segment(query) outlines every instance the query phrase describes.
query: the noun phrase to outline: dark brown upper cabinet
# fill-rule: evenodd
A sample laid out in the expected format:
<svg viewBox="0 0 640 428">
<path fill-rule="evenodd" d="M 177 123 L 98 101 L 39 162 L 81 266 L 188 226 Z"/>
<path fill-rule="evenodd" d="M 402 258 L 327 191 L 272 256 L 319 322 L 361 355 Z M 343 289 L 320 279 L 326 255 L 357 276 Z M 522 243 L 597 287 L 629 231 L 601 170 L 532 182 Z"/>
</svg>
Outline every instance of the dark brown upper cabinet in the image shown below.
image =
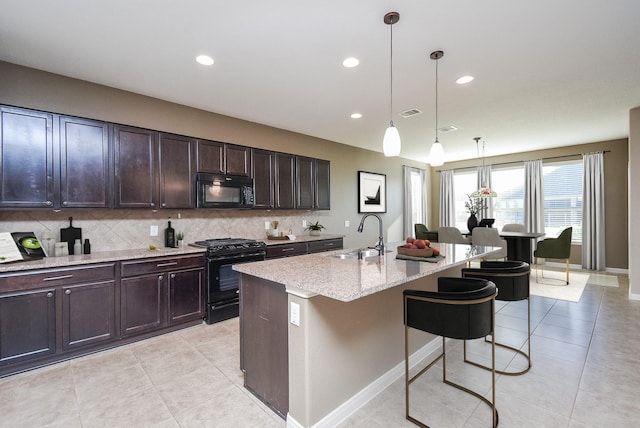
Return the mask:
<svg viewBox="0 0 640 428">
<path fill-rule="evenodd" d="M 311 209 L 315 208 L 315 164 L 314 159 L 306 157 L 298 156 L 296 158 L 296 208 L 301 209 Z"/>
<path fill-rule="evenodd" d="M 318 159 L 315 159 L 315 208 L 319 210 L 330 210 L 330 161 Z"/>
<path fill-rule="evenodd" d="M 275 152 L 271 151 L 253 148 L 252 151 L 252 174 L 254 181 L 254 208 L 271 209 L 275 208 Z"/>
<path fill-rule="evenodd" d="M 53 208 L 55 199 L 54 190 L 54 155 L 53 132 L 53 114 L 4 106 L 0 106 L 0 207 L 25 208 Z"/>
<path fill-rule="evenodd" d="M 195 205 L 195 162 L 196 140 L 188 137 L 160 133 L 159 142 L 160 164 L 160 202 L 161 208 L 193 208 Z"/>
<path fill-rule="evenodd" d="M 281 209 L 294 209 L 296 204 L 295 181 L 295 169 L 296 157 L 293 155 L 282 153 L 275 153 L 275 169 L 276 173 L 275 180 L 275 198 L 276 208 Z"/>
<path fill-rule="evenodd" d="M 60 116 L 60 205 L 64 208 L 108 208 L 110 204 L 109 139 L 109 124 L 102 122 L 72 117 Z"/>
<path fill-rule="evenodd" d="M 205 140 L 198 140 L 197 145 L 197 172 L 201 172 L 217 174 L 221 174 L 225 172 L 224 157 L 224 143 Z"/>
<path fill-rule="evenodd" d="M 114 142 L 114 165 L 115 169 L 114 196 L 114 207 L 119 208 L 148 208 L 155 209 L 159 208 L 158 193 L 158 184 L 159 176 L 157 163 L 158 141 L 158 133 L 154 131 L 121 125 L 115 125 L 113 130 Z"/>
<path fill-rule="evenodd" d="M 226 174 L 241 176 L 250 176 L 251 168 L 251 149 L 247 147 L 230 144 L 225 144 L 225 156 Z"/>
<path fill-rule="evenodd" d="M 197 172 L 203 172 L 217 174 L 225 174 L 241 176 L 250 176 L 251 172 L 251 149 L 247 147 L 213 141 L 203 140 L 198 140 L 197 147 L 197 163 L 198 167 Z"/>
</svg>

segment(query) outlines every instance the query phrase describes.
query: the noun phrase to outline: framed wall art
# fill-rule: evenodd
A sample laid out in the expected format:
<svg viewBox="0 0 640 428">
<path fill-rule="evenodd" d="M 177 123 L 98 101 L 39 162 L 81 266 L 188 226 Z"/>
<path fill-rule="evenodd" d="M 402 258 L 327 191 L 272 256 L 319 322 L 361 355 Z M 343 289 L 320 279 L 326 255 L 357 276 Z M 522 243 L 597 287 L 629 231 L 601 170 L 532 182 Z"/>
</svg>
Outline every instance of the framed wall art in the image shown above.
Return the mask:
<svg viewBox="0 0 640 428">
<path fill-rule="evenodd" d="M 358 213 L 382 213 L 386 212 L 386 175 L 362 171 L 358 171 Z"/>
</svg>

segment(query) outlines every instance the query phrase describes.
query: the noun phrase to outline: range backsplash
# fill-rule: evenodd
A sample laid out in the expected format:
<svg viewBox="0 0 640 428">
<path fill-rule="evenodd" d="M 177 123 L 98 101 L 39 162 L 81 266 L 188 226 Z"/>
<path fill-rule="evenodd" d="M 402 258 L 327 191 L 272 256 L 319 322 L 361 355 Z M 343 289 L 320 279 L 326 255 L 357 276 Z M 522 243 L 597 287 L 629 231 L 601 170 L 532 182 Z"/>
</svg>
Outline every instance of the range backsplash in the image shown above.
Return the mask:
<svg viewBox="0 0 640 428">
<path fill-rule="evenodd" d="M 225 210 L 205 209 L 196 210 L 165 210 L 159 211 L 121 210 L 80 210 L 55 212 L 51 211 L 0 211 L 0 231 L 13 232 L 33 232 L 41 239 L 47 231 L 55 232 L 55 240 L 60 240 L 60 229 L 69 226 L 69 217 L 73 217 L 73 226 L 82 228 L 82 238 L 90 240 L 92 252 L 144 248 L 151 244 L 158 246 L 164 246 L 164 231 L 170 219 L 175 232 L 184 232 L 184 245 L 199 240 L 212 238 L 235 237 L 262 239 L 266 237 L 265 222 L 279 221 L 279 230 L 299 235 L 303 234 L 302 220 L 315 221 L 330 214 L 326 211 L 313 212 L 305 211 Z M 153 224 L 158 226 L 158 236 L 150 237 L 150 228 Z"/>
</svg>

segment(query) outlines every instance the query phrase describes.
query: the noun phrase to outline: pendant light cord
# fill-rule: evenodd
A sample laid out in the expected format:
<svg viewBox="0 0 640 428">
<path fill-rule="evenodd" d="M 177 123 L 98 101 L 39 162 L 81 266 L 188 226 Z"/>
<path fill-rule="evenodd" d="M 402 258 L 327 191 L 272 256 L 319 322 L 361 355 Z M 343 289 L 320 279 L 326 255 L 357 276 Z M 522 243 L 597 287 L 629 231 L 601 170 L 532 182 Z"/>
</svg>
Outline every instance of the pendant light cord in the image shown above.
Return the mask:
<svg viewBox="0 0 640 428">
<path fill-rule="evenodd" d="M 438 141 L 438 65 L 439 59 L 436 59 L 436 67 L 435 78 L 436 82 L 435 95 L 435 139 L 437 143 Z"/>
<path fill-rule="evenodd" d="M 390 35 L 391 33 L 390 40 L 390 126 L 394 126 L 392 116 L 393 118 L 393 22 L 390 26 Z"/>
</svg>

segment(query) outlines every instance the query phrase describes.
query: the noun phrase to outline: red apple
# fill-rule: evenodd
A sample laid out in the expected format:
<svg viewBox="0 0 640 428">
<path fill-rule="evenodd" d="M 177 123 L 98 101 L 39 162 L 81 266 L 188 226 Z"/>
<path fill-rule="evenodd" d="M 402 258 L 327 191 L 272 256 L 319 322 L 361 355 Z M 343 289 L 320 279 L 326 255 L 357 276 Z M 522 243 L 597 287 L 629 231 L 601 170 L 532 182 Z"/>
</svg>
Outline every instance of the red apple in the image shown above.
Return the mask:
<svg viewBox="0 0 640 428">
<path fill-rule="evenodd" d="M 414 243 L 415 239 L 412 237 L 407 237 L 406 239 L 406 243 L 410 244 Z"/>
</svg>

